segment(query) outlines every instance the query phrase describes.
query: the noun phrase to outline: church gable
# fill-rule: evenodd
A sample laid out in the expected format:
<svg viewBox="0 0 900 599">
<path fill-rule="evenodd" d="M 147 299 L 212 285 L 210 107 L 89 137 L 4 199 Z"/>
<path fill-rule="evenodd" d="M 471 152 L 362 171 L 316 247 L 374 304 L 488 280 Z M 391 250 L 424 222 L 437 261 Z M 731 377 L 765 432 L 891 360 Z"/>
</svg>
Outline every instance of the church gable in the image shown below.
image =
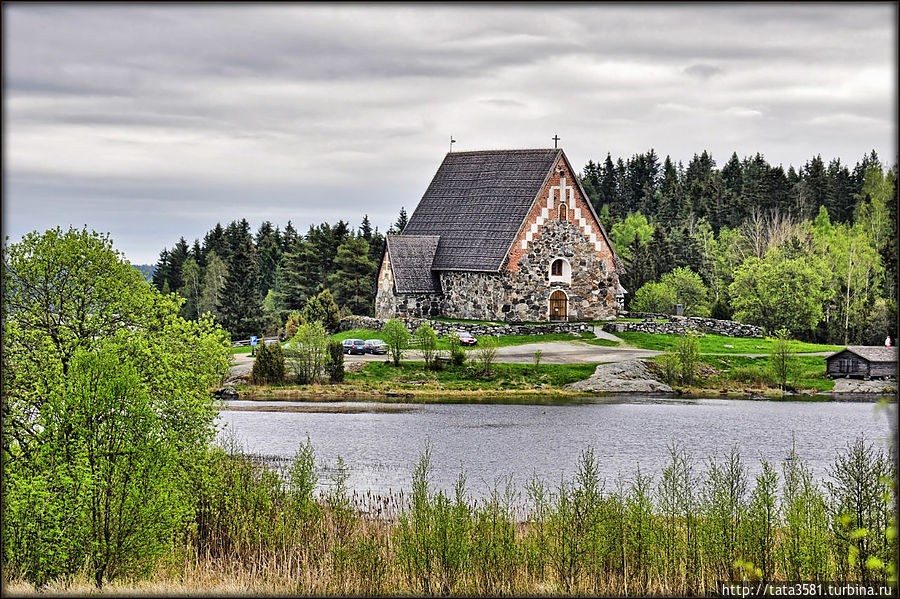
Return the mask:
<svg viewBox="0 0 900 599">
<path fill-rule="evenodd" d="M 580 182 L 562 152 L 553 166 L 549 177 L 534 203 L 510 249 L 506 264 L 509 271 L 516 272 L 519 267 L 519 262 L 541 231 L 551 223 L 567 222 L 576 227 L 582 233 L 605 264 L 608 271 L 624 272 L 624 268 L 587 198 Z"/>
</svg>

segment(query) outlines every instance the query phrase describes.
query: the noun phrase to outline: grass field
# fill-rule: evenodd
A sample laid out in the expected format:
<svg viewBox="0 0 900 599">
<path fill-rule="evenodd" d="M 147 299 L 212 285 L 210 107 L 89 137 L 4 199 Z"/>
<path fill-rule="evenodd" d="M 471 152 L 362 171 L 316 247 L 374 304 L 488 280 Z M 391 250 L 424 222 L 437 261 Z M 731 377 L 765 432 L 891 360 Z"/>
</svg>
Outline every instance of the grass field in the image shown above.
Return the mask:
<svg viewBox="0 0 900 599">
<path fill-rule="evenodd" d="M 754 354 L 771 354 L 774 341 L 769 338 L 749 338 L 731 337 L 713 334 L 708 334 L 700 339 L 700 352 L 704 354 L 739 354 L 743 353 Z M 676 343 L 680 336 L 671 334 L 655 334 L 639 332 L 623 332 L 615 334 L 627 343 L 641 349 L 663 351 Z M 815 344 L 798 341 L 792 341 L 792 348 L 794 352 L 803 353 L 834 351 L 841 350 L 841 346 Z M 734 347 L 725 347 L 727 344 Z"/>
</svg>

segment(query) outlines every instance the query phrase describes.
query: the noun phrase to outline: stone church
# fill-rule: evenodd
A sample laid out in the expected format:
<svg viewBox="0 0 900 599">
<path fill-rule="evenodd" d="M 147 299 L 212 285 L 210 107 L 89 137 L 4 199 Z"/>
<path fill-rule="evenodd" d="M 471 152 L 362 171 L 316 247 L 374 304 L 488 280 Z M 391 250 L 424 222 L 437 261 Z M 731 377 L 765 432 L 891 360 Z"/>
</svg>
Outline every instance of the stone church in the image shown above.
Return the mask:
<svg viewBox="0 0 900 599">
<path fill-rule="evenodd" d="M 624 268 L 562 149 L 483 151 L 448 153 L 401 234 L 388 236 L 385 254 L 379 270 L 375 309 L 377 317 L 452 318 L 515 322 L 611 319 L 621 306 L 625 291 L 618 282 Z"/>
</svg>

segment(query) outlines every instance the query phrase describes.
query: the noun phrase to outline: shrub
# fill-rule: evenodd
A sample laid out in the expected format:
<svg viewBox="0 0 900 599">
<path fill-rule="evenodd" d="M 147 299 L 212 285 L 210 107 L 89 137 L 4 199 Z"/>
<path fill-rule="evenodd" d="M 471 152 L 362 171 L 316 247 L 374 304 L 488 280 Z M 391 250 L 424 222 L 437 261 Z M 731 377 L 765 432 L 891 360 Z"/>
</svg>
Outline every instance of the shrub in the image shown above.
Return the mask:
<svg viewBox="0 0 900 599">
<path fill-rule="evenodd" d="M 433 328 L 428 323 L 424 323 L 417 328 L 415 334 L 419 347 L 423 354 L 423 358 L 425 362 L 426 369 L 432 369 L 435 362 L 437 347 L 437 337 Z"/>
<path fill-rule="evenodd" d="M 327 349 L 328 355 L 327 372 L 331 383 L 338 383 L 343 382 L 345 375 L 343 346 L 340 341 L 332 339 L 328 341 Z"/>
<path fill-rule="evenodd" d="M 687 331 L 680 338 L 676 344 L 676 354 L 677 352 L 680 368 L 680 374 L 682 382 L 686 384 L 692 384 L 698 372 L 700 363 L 700 346 L 698 335 L 692 331 Z"/>
<path fill-rule="evenodd" d="M 630 303 L 630 311 L 670 314 L 674 313 L 674 304 L 676 303 L 675 292 L 671 287 L 663 283 L 657 283 L 651 282 L 645 284 L 636 291 Z"/>
<path fill-rule="evenodd" d="M 251 372 L 251 379 L 254 384 L 279 384 L 283 382 L 285 378 L 285 356 L 282 348 L 279 343 L 268 344 L 264 342 L 259 348 Z"/>
<path fill-rule="evenodd" d="M 320 322 L 316 321 L 306 323 L 298 328 L 297 332 L 288 344 L 286 354 L 286 362 L 300 384 L 306 384 L 319 383 L 323 379 L 327 362 L 326 354 L 327 348 L 327 339 L 325 330 Z"/>
<path fill-rule="evenodd" d="M 535 368 L 535 373 L 539 372 L 539 369 L 542 357 L 542 350 L 539 349 L 534 352 L 533 357 L 534 364 Z"/>
<path fill-rule="evenodd" d="M 797 376 L 799 368 L 799 362 L 792 348 L 792 343 L 790 339 L 789 332 L 783 328 L 778 330 L 773 344 L 772 353 L 769 359 L 769 368 L 782 390 L 786 389 L 789 381 L 792 381 Z"/>
<path fill-rule="evenodd" d="M 399 366 L 401 361 L 403 352 L 406 348 L 410 338 L 410 334 L 403 323 L 396 319 L 390 319 L 384 326 L 382 330 L 382 336 L 384 340 L 388 345 L 393 362 L 395 366 Z"/>
<path fill-rule="evenodd" d="M 453 365 L 460 366 L 465 362 L 466 357 L 466 353 L 461 344 L 459 336 L 455 333 L 453 333 L 447 337 L 450 350 L 450 360 Z"/>
<path fill-rule="evenodd" d="M 481 371 L 481 376 L 485 377 L 489 377 L 493 375 L 492 366 L 497 356 L 497 343 L 492 337 L 484 337 L 478 346 L 477 350 L 477 361 Z"/>
<path fill-rule="evenodd" d="M 305 321 L 300 311 L 292 311 L 289 316 L 284 326 L 285 338 L 290 339 L 296 334 L 297 330 Z"/>
</svg>

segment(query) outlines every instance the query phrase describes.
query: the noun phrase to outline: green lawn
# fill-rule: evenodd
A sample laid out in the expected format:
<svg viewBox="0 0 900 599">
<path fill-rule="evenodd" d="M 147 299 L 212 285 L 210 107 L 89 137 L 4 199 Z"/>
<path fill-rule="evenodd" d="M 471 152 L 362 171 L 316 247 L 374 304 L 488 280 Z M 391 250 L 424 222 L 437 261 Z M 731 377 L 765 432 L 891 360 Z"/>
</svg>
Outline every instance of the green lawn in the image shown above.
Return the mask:
<svg viewBox="0 0 900 599">
<path fill-rule="evenodd" d="M 770 339 L 729 337 L 720 335 L 709 334 L 700 338 L 700 351 L 705 354 L 716 353 L 745 353 L 766 354 L 771 353 L 774 340 Z M 643 349 L 663 351 L 668 347 L 673 346 L 679 338 L 679 335 L 672 335 L 654 334 L 639 332 L 623 332 L 615 334 L 631 345 Z M 815 344 L 798 341 L 793 341 L 793 350 L 798 353 L 809 352 L 837 351 L 843 348 L 840 346 Z M 732 348 L 728 348 L 724 345 L 732 345 Z"/>
<path fill-rule="evenodd" d="M 739 386 L 777 387 L 777 383 L 769 368 L 770 357 L 728 356 L 705 355 L 700 357 L 702 361 L 721 372 L 710 377 L 708 382 L 725 387 Z M 804 390 L 829 391 L 834 387 L 834 381 L 825 376 L 826 366 L 824 356 L 803 356 L 797 356 L 798 369 L 797 376 L 788 383 L 792 386 Z"/>
<path fill-rule="evenodd" d="M 507 364 L 497 363 L 492 366 L 493 375 L 486 378 L 481 375 L 480 368 L 472 363 L 459 366 L 449 365 L 437 372 L 425 370 L 423 362 L 402 362 L 399 368 L 386 361 L 368 363 L 358 372 L 348 372 L 345 381 L 364 390 L 376 391 L 393 390 L 444 390 L 457 391 L 490 390 L 494 391 L 511 390 L 530 390 L 543 385 L 555 388 L 588 378 L 595 370 L 597 364 L 543 364 L 536 370 L 533 364 Z"/>
</svg>

